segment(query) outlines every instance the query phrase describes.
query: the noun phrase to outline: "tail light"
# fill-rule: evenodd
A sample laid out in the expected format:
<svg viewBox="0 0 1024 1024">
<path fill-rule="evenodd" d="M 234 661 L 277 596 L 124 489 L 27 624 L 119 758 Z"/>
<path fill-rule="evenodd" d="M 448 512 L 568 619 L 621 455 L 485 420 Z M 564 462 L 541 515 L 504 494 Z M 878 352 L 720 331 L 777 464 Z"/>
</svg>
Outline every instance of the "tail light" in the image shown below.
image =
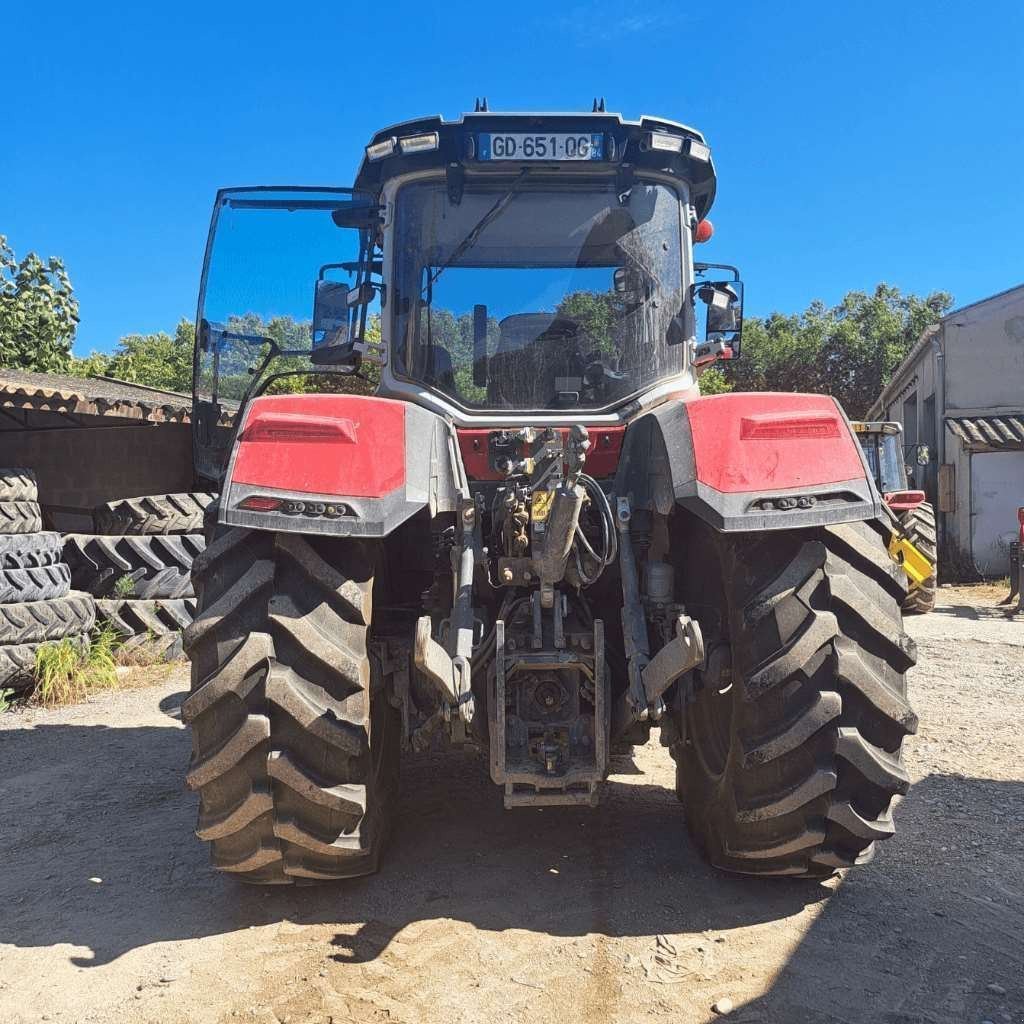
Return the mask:
<svg viewBox="0 0 1024 1024">
<path fill-rule="evenodd" d="M 279 498 L 267 496 L 249 496 L 241 501 L 237 507 L 242 510 L 260 512 L 272 512 L 281 510 L 284 504 L 283 500 Z"/>
</svg>

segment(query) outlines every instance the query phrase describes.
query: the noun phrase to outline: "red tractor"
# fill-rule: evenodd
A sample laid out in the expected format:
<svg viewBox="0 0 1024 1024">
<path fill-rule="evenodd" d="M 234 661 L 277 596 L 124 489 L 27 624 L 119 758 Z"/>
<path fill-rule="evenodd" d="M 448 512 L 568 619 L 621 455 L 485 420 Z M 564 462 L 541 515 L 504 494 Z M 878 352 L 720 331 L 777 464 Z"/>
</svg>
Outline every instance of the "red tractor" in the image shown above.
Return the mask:
<svg viewBox="0 0 1024 1024">
<path fill-rule="evenodd" d="M 707 239 L 716 176 L 703 135 L 660 117 L 628 121 L 601 108 L 590 114 L 468 114 L 453 122 L 431 116 L 384 129 L 371 139 L 353 189 L 262 187 L 218 193 L 202 277 L 195 363 L 195 450 L 198 472 L 222 491 L 195 571 L 199 609 L 186 638 L 193 689 L 182 710 L 195 743 L 187 783 L 200 794 L 198 835 L 211 844 L 214 866 L 253 883 L 360 876 L 377 869 L 396 803 L 401 752 L 472 744 L 484 751 L 507 808 L 596 804 L 614 752 L 646 742 L 655 727 L 677 763 L 677 790 L 691 834 L 715 866 L 739 873 L 820 877 L 865 861 L 893 831 L 892 802 L 910 786 L 900 746 L 917 725 L 905 692 L 916 649 L 902 628 L 905 576 L 887 553 L 891 525 L 847 417 L 831 397 L 801 394 L 699 395 L 701 369 L 741 354 L 742 286 L 734 268 L 693 261 L 693 243 Z"/>
</svg>

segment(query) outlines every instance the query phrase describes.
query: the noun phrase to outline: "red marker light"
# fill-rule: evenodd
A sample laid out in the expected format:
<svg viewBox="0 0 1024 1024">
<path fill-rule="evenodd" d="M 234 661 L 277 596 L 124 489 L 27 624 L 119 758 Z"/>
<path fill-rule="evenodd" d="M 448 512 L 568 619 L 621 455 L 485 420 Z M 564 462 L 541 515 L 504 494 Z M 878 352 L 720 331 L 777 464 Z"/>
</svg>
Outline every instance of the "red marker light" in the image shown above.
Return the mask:
<svg viewBox="0 0 1024 1024">
<path fill-rule="evenodd" d="M 279 510 L 283 506 L 283 501 L 277 498 L 266 496 L 250 496 L 242 500 L 237 507 L 242 510 L 262 512 L 270 512 Z"/>
<path fill-rule="evenodd" d="M 705 219 L 698 222 L 694 232 L 694 244 L 704 243 L 710 240 L 714 232 L 713 223 Z"/>
</svg>

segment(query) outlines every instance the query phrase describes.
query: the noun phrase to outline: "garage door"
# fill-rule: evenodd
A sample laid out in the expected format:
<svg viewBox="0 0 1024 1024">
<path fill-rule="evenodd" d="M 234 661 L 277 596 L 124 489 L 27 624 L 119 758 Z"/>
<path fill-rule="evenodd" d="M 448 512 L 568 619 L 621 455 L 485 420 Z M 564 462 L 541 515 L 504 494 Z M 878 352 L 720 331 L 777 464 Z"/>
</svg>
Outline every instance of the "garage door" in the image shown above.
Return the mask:
<svg viewBox="0 0 1024 1024">
<path fill-rule="evenodd" d="M 1008 570 L 1008 544 L 1017 536 L 1017 509 L 1024 505 L 1024 451 L 974 453 L 971 458 L 972 553 L 976 566 L 984 576 L 1004 576 Z"/>
</svg>

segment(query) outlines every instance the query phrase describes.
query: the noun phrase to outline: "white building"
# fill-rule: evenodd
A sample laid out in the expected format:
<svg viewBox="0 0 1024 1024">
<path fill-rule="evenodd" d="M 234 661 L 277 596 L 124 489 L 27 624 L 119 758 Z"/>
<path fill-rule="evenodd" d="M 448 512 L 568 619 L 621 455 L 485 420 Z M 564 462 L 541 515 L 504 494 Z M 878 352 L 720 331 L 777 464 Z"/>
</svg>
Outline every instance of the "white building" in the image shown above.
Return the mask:
<svg viewBox="0 0 1024 1024">
<path fill-rule="evenodd" d="M 940 548 L 951 571 L 969 572 L 973 568 L 985 576 L 1005 576 L 1008 565 L 1007 544 L 1017 536 L 1017 509 L 1024 505 L 1024 289 L 1024 284 L 951 312 L 921 335 L 865 418 L 900 421 L 916 486 L 925 490 L 938 511 Z M 912 446 L 927 444 L 931 456 L 927 466 L 915 467 Z"/>
</svg>

